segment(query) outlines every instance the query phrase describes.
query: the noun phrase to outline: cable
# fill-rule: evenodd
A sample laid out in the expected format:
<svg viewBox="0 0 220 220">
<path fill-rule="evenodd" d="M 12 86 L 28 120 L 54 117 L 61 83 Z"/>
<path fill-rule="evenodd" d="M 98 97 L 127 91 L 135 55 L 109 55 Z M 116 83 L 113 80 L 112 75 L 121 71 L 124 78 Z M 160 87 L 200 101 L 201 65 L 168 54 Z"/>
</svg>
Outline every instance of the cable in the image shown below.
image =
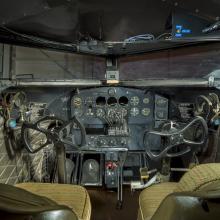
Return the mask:
<svg viewBox="0 0 220 220">
<path fill-rule="evenodd" d="M 6 27 L 1 25 L 0 28 L 1 29 L 2 29 L 8 32 L 26 39 L 33 41 L 37 43 L 48 44 L 52 44 L 58 46 L 74 47 L 73 46 L 77 47 L 77 45 L 76 44 L 64 43 L 59 42 L 45 39 L 43 38 L 33 36 L 20 33 Z"/>
<path fill-rule="evenodd" d="M 156 36 L 156 40 L 158 40 L 162 38 L 163 37 L 168 36 L 169 39 L 170 37 L 171 39 L 172 35 L 171 33 L 164 33 L 162 34 L 157 37 Z"/>
<path fill-rule="evenodd" d="M 220 110 L 220 103 L 218 95 L 214 93 L 211 93 L 207 96 L 201 95 L 197 97 L 196 102 L 196 114 L 198 115 L 205 114 L 204 118 L 205 118 L 207 122 L 209 120 L 212 124 L 214 121 L 214 120 L 219 118 Z M 204 107 L 207 103 L 207 108 L 208 108 L 207 112 L 206 112 Z M 199 98 L 200 99 L 204 100 L 204 102 L 199 102 Z"/>
<path fill-rule="evenodd" d="M 124 40 L 124 42 L 129 43 L 133 43 L 139 41 L 139 42 L 142 41 L 148 41 L 159 40 L 164 37 L 167 36 L 169 37 L 167 38 L 171 38 L 172 36 L 172 34 L 170 33 L 164 33 L 160 34 L 160 35 L 156 37 L 152 34 L 145 34 L 133 36 L 128 38 Z"/>
<path fill-rule="evenodd" d="M 204 112 L 204 103 L 201 103 L 199 106 L 199 102 L 198 99 L 200 98 L 204 100 L 208 105 L 206 106 L 208 106 L 208 110 L 205 117 L 206 121 L 207 121 L 211 111 L 212 102 L 205 96 L 203 95 L 201 95 L 197 97 L 196 101 L 195 105 L 196 103 L 196 110 L 198 114 L 202 114 L 200 113 Z"/>
<path fill-rule="evenodd" d="M 143 34 L 141 35 L 133 36 L 128 38 L 123 41 L 129 43 L 130 43 L 138 41 L 151 41 L 155 39 L 154 35 L 150 34 Z"/>
</svg>

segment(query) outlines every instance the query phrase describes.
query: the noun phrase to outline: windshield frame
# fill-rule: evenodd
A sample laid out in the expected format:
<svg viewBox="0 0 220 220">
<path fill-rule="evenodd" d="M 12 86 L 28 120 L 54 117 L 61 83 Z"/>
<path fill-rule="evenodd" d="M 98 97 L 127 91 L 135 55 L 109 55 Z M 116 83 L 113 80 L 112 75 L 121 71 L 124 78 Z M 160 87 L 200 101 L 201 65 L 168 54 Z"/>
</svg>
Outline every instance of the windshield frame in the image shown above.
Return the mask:
<svg viewBox="0 0 220 220">
<path fill-rule="evenodd" d="M 59 42 L 48 39 L 42 38 L 35 36 L 19 33 L 13 30 L 7 28 L 3 26 L 0 26 L 0 42 L 8 44 L 21 46 L 42 48 L 43 49 L 50 49 L 58 51 L 63 51 L 72 53 L 87 54 L 98 56 L 103 56 L 107 57 L 110 56 L 114 56 L 118 57 L 121 56 L 134 55 L 152 52 L 152 51 L 156 51 L 182 47 L 189 46 L 196 44 L 200 44 L 216 42 L 220 42 L 220 35 L 214 35 L 198 37 L 182 38 L 171 38 L 163 40 L 161 39 L 157 40 L 157 39 L 146 41 L 140 41 L 132 42 L 120 41 L 116 42 L 106 41 L 107 42 L 92 40 L 73 43 L 63 42 Z"/>
</svg>

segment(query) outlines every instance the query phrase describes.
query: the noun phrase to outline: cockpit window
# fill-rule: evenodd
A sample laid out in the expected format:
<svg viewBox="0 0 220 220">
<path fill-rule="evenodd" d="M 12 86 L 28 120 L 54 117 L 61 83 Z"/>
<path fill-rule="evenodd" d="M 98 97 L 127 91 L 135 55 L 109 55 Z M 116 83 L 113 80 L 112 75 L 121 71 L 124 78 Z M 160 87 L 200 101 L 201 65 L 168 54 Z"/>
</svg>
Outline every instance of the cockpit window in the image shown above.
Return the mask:
<svg viewBox="0 0 220 220">
<path fill-rule="evenodd" d="M 149 79 L 180 78 L 199 78 L 204 77 L 210 73 L 220 69 L 220 43 L 213 44 L 207 44 L 182 48 L 154 52 L 143 55 L 131 56 L 125 56 L 118 59 L 119 77 L 120 80 L 136 80 Z M 105 58 L 88 55 L 81 55 L 40 49 L 20 47 L 13 47 L 14 52 L 13 67 L 17 78 L 36 80 L 48 79 L 52 80 L 73 79 L 90 79 L 105 80 L 106 68 L 106 62 Z"/>
<path fill-rule="evenodd" d="M 121 79 L 125 80 L 140 79 L 155 79 L 162 78 L 160 79 L 169 78 L 196 78 L 205 77 L 209 73 L 213 72 L 220 68 L 220 50 L 220 44 L 218 43 L 211 45 L 204 45 L 187 47 L 176 50 L 173 49 L 141 55 L 129 57 L 124 57 L 120 58 L 120 75 Z"/>
<path fill-rule="evenodd" d="M 103 79 L 105 74 L 105 59 L 98 57 L 94 57 L 90 55 L 80 55 L 76 54 L 39 49 L 34 48 L 18 47 L 13 47 L 14 53 L 13 52 L 14 60 L 13 58 L 14 65 L 12 65 L 17 78 L 25 79 L 38 80 L 48 79 L 52 80 L 73 79 Z"/>
</svg>

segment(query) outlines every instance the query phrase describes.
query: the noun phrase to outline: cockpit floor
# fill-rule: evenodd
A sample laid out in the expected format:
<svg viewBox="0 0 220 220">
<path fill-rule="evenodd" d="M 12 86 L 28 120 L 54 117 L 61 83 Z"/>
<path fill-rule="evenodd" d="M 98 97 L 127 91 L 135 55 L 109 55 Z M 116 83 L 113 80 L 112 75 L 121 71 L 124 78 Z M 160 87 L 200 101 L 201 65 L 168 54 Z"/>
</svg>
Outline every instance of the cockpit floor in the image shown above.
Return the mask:
<svg viewBox="0 0 220 220">
<path fill-rule="evenodd" d="M 92 220 L 120 220 L 124 219 L 129 220 L 136 220 L 137 218 L 138 208 L 138 204 L 139 192 L 136 192 L 132 193 L 129 188 L 125 188 L 123 193 L 124 199 L 123 207 L 121 210 L 117 210 L 116 208 L 117 194 L 116 192 L 108 191 L 100 189 L 88 189 L 91 200 L 92 206 Z"/>
</svg>

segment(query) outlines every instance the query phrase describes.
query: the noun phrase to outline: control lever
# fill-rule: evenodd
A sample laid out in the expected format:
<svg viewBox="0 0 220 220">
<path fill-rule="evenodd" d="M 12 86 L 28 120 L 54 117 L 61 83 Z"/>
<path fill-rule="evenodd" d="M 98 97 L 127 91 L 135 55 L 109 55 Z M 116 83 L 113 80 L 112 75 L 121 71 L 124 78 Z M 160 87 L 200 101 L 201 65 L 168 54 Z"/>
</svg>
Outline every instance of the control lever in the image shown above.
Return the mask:
<svg viewBox="0 0 220 220">
<path fill-rule="evenodd" d="M 54 146 L 56 150 L 57 164 L 58 168 L 58 182 L 61 183 L 66 183 L 66 162 L 65 164 L 66 157 L 65 148 L 65 144 L 70 145 L 77 148 L 75 149 L 77 149 L 81 146 L 85 145 L 85 136 L 86 134 L 84 126 L 78 121 L 76 117 L 74 117 L 68 121 L 66 122 L 62 121 L 62 120 L 55 117 L 49 116 L 47 116 L 43 118 L 34 123 L 24 122 L 22 126 L 21 132 L 21 136 L 24 144 L 27 150 L 31 153 L 35 153 L 39 151 L 50 144 L 54 144 Z M 73 127 L 74 123 L 77 124 L 80 129 L 82 138 L 80 146 L 76 146 L 70 141 L 68 139 L 72 127 Z M 30 138 L 29 140 L 29 131 L 31 130 L 37 132 L 45 138 L 45 139 L 42 144 L 41 141 L 37 147 L 32 145 L 32 142 Z M 41 126 L 41 123 L 49 122 L 53 122 L 55 121 L 59 121 L 60 125 L 52 129 L 45 129 L 45 128 Z"/>
<path fill-rule="evenodd" d="M 116 209 L 122 209 L 123 203 L 123 167 L 127 157 L 128 149 L 126 148 L 124 148 L 123 151 L 119 151 L 118 154 L 118 178 L 117 195 L 117 200 Z"/>
<path fill-rule="evenodd" d="M 169 130 L 165 131 L 149 131 L 145 133 L 144 138 L 144 143 L 146 147 L 146 152 L 150 159 L 155 160 L 161 160 L 162 158 L 169 157 L 176 157 L 181 156 L 191 151 L 191 147 L 194 145 L 195 146 L 202 145 L 206 143 L 208 135 L 208 129 L 207 124 L 204 118 L 197 116 L 189 123 L 182 128 L 174 127 L 174 124 L 171 120 Z M 185 133 L 188 129 L 192 128 L 192 126 L 197 124 L 202 126 L 203 131 L 203 138 L 200 140 L 190 140 L 185 137 Z M 162 137 L 166 140 L 165 145 L 160 147 L 160 149 L 164 149 L 159 153 L 157 154 L 151 151 L 149 141 L 150 134 L 151 135 Z M 176 153 L 169 153 L 169 151 L 176 147 L 181 145 L 184 145 L 184 149 Z"/>
</svg>

